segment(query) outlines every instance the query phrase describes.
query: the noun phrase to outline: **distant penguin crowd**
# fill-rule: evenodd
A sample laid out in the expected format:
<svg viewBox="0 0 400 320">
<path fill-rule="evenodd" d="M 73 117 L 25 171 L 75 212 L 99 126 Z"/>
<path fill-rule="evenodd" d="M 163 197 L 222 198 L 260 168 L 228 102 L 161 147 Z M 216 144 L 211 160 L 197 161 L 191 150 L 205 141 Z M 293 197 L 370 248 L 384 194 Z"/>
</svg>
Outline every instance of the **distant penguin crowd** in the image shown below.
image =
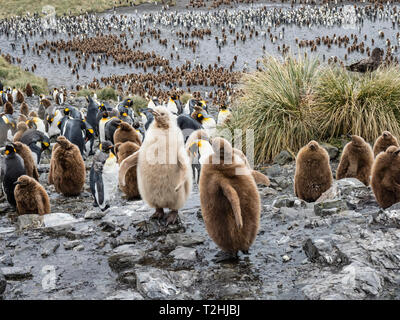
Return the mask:
<svg viewBox="0 0 400 320">
<path fill-rule="evenodd" d="M 219 104 L 216 116 L 211 115 L 210 105 L 200 97 L 190 97 L 184 104 L 176 93 L 164 101 L 157 97 L 148 97 L 146 107 L 135 107 L 131 98 L 121 99 L 114 105 L 107 101 L 99 101 L 95 94 L 87 96 L 85 106 L 71 106 L 71 94 L 65 90 L 54 90 L 47 95 L 35 95 L 29 83 L 24 90 L 6 88 L 3 103 L 3 112 L 0 116 L 1 172 L 1 183 L 5 199 L 18 215 L 29 214 L 51 214 L 50 200 L 46 189 L 53 185 L 56 192 L 65 197 L 80 197 L 87 181 L 93 198 L 93 206 L 104 212 L 113 206 L 116 194 L 121 191 L 127 200 L 142 200 L 154 210 L 151 219 L 156 219 L 165 226 L 179 223 L 179 213 L 189 198 L 195 183 L 199 187 L 201 210 L 206 229 L 212 239 L 222 251 L 218 254 L 217 261 L 224 261 L 239 258 L 239 252 L 247 254 L 258 233 L 261 210 L 261 203 L 257 185 L 270 186 L 270 180 L 262 173 L 252 169 L 244 153 L 219 136 L 220 129 L 232 119 L 232 112 L 227 104 Z M 380 207 L 386 208 L 400 201 L 400 150 L 397 138 L 385 130 L 372 147 L 361 136 L 349 135 L 350 142 L 344 147 L 336 174 L 336 179 L 355 178 L 371 188 Z M 298 198 L 308 202 L 317 201 L 333 184 L 333 176 L 327 151 L 316 141 L 311 141 L 297 153 L 294 180 L 294 192 Z M 47 179 L 40 179 L 38 168 L 44 153 L 51 153 L 49 172 Z"/>
</svg>

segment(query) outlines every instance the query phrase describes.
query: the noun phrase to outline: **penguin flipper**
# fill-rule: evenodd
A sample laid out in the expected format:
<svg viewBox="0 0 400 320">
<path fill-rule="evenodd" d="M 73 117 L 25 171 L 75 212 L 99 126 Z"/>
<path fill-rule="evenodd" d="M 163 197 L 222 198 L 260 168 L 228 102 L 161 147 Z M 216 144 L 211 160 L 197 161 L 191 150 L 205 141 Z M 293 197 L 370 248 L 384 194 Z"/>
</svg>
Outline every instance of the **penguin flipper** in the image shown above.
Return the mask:
<svg viewBox="0 0 400 320">
<path fill-rule="evenodd" d="M 240 200 L 236 191 L 229 183 L 223 181 L 223 182 L 220 183 L 221 190 L 222 188 L 223 193 L 230 203 L 231 205 L 237 227 L 240 229 L 243 227 L 243 222 L 241 212 L 240 204 Z"/>
<path fill-rule="evenodd" d="M 268 187 L 270 185 L 270 181 L 269 178 L 265 175 L 255 170 L 252 170 L 251 172 L 254 179 L 257 185 L 260 184 L 262 184 Z"/>
<path fill-rule="evenodd" d="M 38 181 L 39 181 L 39 176 L 38 171 L 36 166 L 34 166 L 33 170 L 33 174 L 32 174 L 34 179 Z"/>
<path fill-rule="evenodd" d="M 95 198 L 100 208 L 103 210 L 105 209 L 105 205 L 104 200 L 105 200 L 104 189 L 103 180 L 101 174 L 101 173 L 96 172 L 94 173 L 95 181 L 95 189 L 94 187 L 95 193 Z"/>
<path fill-rule="evenodd" d="M 135 153 L 123 160 L 120 166 L 119 173 L 120 178 L 121 176 L 120 182 L 122 187 L 126 186 L 126 182 L 125 177 L 126 179 L 126 174 L 131 167 L 136 166 L 137 166 L 138 162 L 139 151 L 135 152 Z"/>
</svg>

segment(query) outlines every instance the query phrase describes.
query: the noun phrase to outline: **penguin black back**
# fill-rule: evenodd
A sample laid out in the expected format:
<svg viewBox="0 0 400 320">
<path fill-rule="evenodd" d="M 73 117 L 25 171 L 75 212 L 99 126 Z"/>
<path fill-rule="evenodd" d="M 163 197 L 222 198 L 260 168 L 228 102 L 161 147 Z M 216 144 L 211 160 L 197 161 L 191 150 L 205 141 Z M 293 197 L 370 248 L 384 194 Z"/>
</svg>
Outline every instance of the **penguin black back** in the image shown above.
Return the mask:
<svg viewBox="0 0 400 320">
<path fill-rule="evenodd" d="M 6 158 L 5 159 L 5 165 L 3 182 L 2 186 L 8 202 L 14 207 L 16 206 L 16 203 L 14 195 L 15 183 L 21 175 L 25 175 L 26 173 L 24 162 L 21 156 L 17 154 L 15 148 L 11 145 L 7 145 L 5 151 Z"/>
</svg>

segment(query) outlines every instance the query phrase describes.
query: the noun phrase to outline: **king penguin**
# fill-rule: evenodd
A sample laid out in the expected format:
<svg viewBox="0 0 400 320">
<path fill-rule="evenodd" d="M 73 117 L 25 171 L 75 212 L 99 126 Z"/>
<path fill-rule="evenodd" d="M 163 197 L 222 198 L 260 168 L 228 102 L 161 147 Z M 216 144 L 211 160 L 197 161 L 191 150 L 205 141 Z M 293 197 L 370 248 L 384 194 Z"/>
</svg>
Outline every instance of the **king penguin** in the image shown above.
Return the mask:
<svg viewBox="0 0 400 320">
<path fill-rule="evenodd" d="M 97 207 L 98 205 L 103 212 L 110 207 L 111 202 L 118 190 L 118 181 L 119 165 L 115 155 L 113 146 L 110 141 L 106 141 L 100 145 L 101 149 L 96 154 L 93 159 L 93 164 L 90 173 L 90 186 L 94 201 L 93 205 Z"/>
<path fill-rule="evenodd" d="M 5 154 L 6 155 L 4 173 L 1 174 L 4 175 L 2 186 L 3 188 L 3 192 L 6 196 L 8 203 L 14 207 L 16 207 L 16 202 L 14 194 L 15 184 L 19 177 L 26 174 L 23 158 L 18 154 L 17 155 L 15 148 L 11 145 L 6 145 Z"/>
</svg>

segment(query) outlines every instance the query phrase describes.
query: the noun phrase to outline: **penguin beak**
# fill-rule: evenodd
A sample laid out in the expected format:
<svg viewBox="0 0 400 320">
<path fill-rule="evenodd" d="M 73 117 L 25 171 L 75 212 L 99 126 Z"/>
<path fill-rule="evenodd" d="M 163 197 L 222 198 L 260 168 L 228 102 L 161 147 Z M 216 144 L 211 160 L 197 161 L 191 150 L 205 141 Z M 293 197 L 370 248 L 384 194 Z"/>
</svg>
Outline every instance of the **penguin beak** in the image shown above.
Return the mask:
<svg viewBox="0 0 400 320">
<path fill-rule="evenodd" d="M 15 180 L 14 185 L 18 185 L 22 183 L 18 181 L 16 181 Z"/>
</svg>

